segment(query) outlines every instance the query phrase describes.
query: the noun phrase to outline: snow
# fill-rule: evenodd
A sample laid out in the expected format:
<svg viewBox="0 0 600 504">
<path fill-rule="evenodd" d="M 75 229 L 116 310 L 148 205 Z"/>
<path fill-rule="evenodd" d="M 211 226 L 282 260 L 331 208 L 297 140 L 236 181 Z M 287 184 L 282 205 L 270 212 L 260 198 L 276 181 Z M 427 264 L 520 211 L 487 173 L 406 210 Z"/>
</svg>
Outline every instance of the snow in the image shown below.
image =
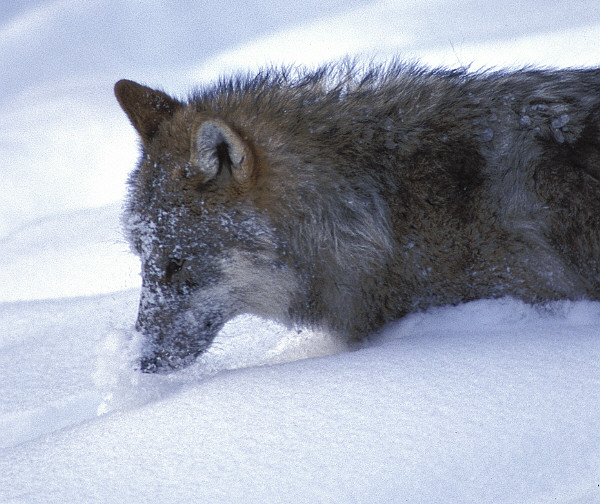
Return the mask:
<svg viewBox="0 0 600 504">
<path fill-rule="evenodd" d="M 286 61 L 310 65 L 349 53 L 382 59 L 397 54 L 433 65 L 484 67 L 531 64 L 559 66 L 600 65 L 600 7 L 596 0 L 566 1 L 499 2 L 462 0 L 308 1 L 288 5 L 257 2 L 252 11 L 238 0 L 176 3 L 57 0 L 44 2 L 31 0 L 0 7 L 0 59 L 4 68 L 0 112 L 2 172 L 0 226 L 0 503 L 132 502 L 277 502 L 544 503 L 585 504 L 600 501 L 600 302 L 561 302 L 535 308 L 511 299 L 487 300 L 415 314 L 386 328 L 361 348 L 350 350 L 328 334 L 285 327 L 245 315 L 228 323 L 208 352 L 186 371 L 163 376 L 140 375 L 132 367 L 142 342 L 134 327 L 139 293 L 139 262 L 121 236 L 119 220 L 126 176 L 136 160 L 136 137 L 112 95 L 112 84 L 121 77 L 137 79 L 183 96 L 194 85 L 226 72 Z"/>
</svg>

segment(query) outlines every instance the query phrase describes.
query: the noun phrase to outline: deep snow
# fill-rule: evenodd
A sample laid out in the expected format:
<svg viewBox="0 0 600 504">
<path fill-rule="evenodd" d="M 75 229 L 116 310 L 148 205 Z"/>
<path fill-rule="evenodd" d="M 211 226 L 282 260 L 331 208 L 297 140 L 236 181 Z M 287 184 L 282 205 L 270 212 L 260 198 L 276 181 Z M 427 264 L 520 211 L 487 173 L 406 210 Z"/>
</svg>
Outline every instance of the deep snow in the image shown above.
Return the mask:
<svg viewBox="0 0 600 504">
<path fill-rule="evenodd" d="M 600 7 L 595 0 L 532 2 L 479 2 L 460 0 L 352 2 L 326 1 L 283 4 L 226 2 L 180 3 L 58 0 L 20 2 L 20 8 L 0 6 L 0 61 L 13 72 L 3 73 L 0 113 L 2 175 L 0 225 L 0 502 L 393 502 L 600 503 L 600 303 L 558 303 L 536 309 L 510 299 L 483 301 L 412 315 L 374 336 L 364 348 L 352 352 L 326 334 L 283 327 L 251 317 L 240 317 L 227 325 L 209 352 L 187 371 L 165 376 L 142 376 L 132 369 L 140 338 L 133 330 L 138 299 L 139 265 L 119 233 L 119 214 L 125 176 L 136 160 L 136 138 L 112 96 L 112 83 L 122 77 L 138 79 L 184 95 L 193 83 L 213 79 L 220 73 L 279 61 L 312 64 L 350 52 L 384 58 L 398 53 L 434 65 L 600 65 Z"/>
<path fill-rule="evenodd" d="M 13 443 L 49 432 L 44 436 L 5 450 L 0 460 L 0 495 L 22 502 L 426 502 L 597 502 L 600 497 L 600 337 L 600 305 L 596 303 L 559 303 L 543 311 L 512 300 L 485 301 L 413 315 L 389 328 L 362 350 L 274 365 L 223 371 L 231 365 L 252 365 L 272 359 L 278 326 L 246 318 L 232 323 L 212 354 L 184 373 L 165 376 L 139 376 L 126 365 L 129 329 L 111 326 L 135 308 L 135 292 L 81 300 L 31 303 L 27 307 L 6 305 L 3 315 L 27 317 L 29 339 L 4 348 L 3 370 L 8 368 L 7 385 L 14 395 L 5 400 L 3 433 L 11 433 Z M 296 350 L 292 344 L 304 335 L 282 331 L 278 336 L 293 359 Z M 94 419 L 98 404 L 105 415 Z M 94 370 L 93 351 L 99 358 Z M 22 410 L 12 415 L 11 407 Z"/>
</svg>

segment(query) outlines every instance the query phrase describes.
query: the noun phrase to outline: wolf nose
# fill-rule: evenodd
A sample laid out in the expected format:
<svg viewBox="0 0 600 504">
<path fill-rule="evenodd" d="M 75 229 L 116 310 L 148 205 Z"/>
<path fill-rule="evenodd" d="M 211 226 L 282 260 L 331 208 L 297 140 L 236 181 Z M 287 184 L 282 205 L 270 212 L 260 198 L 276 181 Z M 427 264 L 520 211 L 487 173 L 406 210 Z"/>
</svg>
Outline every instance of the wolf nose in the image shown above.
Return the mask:
<svg viewBox="0 0 600 504">
<path fill-rule="evenodd" d="M 140 370 L 144 373 L 158 373 L 159 369 L 158 357 L 145 357 L 140 360 Z"/>
<path fill-rule="evenodd" d="M 140 370 L 144 373 L 154 374 L 157 373 L 164 373 L 172 370 L 173 366 L 171 362 L 168 354 L 160 353 L 156 354 L 150 355 L 140 358 Z"/>
</svg>

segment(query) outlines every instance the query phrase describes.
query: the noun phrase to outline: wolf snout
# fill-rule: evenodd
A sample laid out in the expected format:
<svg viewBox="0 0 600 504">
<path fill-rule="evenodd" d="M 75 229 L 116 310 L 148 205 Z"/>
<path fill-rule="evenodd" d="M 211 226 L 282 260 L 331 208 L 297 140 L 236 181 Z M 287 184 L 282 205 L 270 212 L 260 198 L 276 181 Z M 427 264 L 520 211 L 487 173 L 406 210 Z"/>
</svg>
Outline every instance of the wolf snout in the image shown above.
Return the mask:
<svg viewBox="0 0 600 504">
<path fill-rule="evenodd" d="M 183 356 L 177 355 L 164 351 L 158 351 L 152 354 L 144 356 L 140 359 L 140 368 L 141 372 L 151 374 L 160 374 L 167 373 L 187 367 L 194 361 L 196 355 L 189 355 Z"/>
<path fill-rule="evenodd" d="M 140 359 L 140 369 L 143 373 L 147 373 L 152 374 L 168 371 L 172 369 L 171 365 L 169 363 L 168 354 L 154 354 L 156 355 L 145 356 Z"/>
</svg>

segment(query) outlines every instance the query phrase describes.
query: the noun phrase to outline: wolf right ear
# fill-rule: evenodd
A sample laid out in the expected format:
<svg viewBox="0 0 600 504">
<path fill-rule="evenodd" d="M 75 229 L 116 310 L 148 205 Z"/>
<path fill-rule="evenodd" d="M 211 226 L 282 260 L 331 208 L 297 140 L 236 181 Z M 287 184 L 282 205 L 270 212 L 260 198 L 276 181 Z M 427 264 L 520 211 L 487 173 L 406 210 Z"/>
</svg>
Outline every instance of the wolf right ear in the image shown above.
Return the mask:
<svg viewBox="0 0 600 504">
<path fill-rule="evenodd" d="M 139 134 L 142 140 L 145 144 L 149 143 L 157 132 L 159 126 L 162 122 L 171 118 L 175 112 L 182 104 L 161 91 L 155 90 L 132 81 L 126 80 L 120 80 L 115 85 L 114 89 L 117 100 Z"/>
<path fill-rule="evenodd" d="M 191 142 L 191 157 L 190 161 L 191 171 L 200 174 L 207 180 L 213 180 L 220 176 L 227 180 L 230 174 L 238 184 L 245 185 L 251 181 L 254 169 L 254 158 L 248 142 L 227 123 L 220 119 L 215 118 L 205 120 L 196 125 Z"/>
</svg>

